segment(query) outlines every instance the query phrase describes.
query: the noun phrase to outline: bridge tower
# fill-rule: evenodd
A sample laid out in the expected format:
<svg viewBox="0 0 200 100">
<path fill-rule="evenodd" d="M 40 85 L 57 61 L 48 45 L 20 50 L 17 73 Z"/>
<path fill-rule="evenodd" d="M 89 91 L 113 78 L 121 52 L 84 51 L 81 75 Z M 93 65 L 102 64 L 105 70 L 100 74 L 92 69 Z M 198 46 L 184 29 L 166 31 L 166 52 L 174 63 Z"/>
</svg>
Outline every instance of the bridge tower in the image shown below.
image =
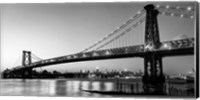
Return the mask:
<svg viewBox="0 0 200 100">
<path fill-rule="evenodd" d="M 32 61 L 31 60 L 31 52 L 29 51 L 23 51 L 22 62 L 22 66 L 25 67 L 29 66 L 30 65 Z"/>
<path fill-rule="evenodd" d="M 159 11 L 155 9 L 154 5 L 151 4 L 144 7 L 144 8 L 146 11 L 146 18 L 145 35 L 145 51 L 152 51 L 150 52 L 146 52 L 146 54 L 144 58 L 144 74 L 143 78 L 144 90 L 146 93 L 147 94 L 159 94 L 164 93 L 164 88 L 163 86 L 165 82 L 165 78 L 163 74 L 162 63 L 162 57 L 158 55 L 157 55 L 155 50 L 160 48 L 161 44 L 159 34 L 158 27 L 157 16 L 159 13 Z"/>
<path fill-rule="evenodd" d="M 31 56 L 31 52 L 29 51 L 25 51 L 24 49 L 22 57 L 22 66 L 26 68 L 22 71 L 23 75 L 22 77 L 24 78 L 28 78 L 26 77 L 31 78 L 31 76 L 32 72 L 31 74 L 32 71 L 33 70 L 28 68 L 31 63 L 32 63 Z"/>
</svg>

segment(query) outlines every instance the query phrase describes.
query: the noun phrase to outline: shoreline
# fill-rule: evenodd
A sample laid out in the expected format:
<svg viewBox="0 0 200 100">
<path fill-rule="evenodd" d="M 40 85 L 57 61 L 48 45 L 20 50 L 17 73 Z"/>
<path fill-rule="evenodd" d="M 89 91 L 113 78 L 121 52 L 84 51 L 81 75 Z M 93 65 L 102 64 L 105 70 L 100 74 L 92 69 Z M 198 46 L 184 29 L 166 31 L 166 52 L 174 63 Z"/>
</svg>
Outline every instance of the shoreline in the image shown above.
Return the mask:
<svg viewBox="0 0 200 100">
<path fill-rule="evenodd" d="M 64 80 L 68 81 L 66 80 L 79 81 L 95 81 L 110 82 L 115 82 L 113 81 L 124 82 L 122 83 L 127 82 L 142 82 L 142 81 L 141 77 L 140 79 L 118 79 L 114 78 L 104 79 L 96 78 L 96 79 L 82 78 L 36 78 L 28 79 L 14 78 L 1 78 L 0 80 L 3 80 L 1 79 L 6 80 L 59 80 L 57 81 L 61 80 L 64 81 Z"/>
<path fill-rule="evenodd" d="M 124 79 L 120 78 L 122 79 L 112 78 L 29 78 L 25 79 L 19 78 L 0 78 L 0 80 L 59 80 L 57 81 L 61 80 L 64 81 L 64 80 L 68 81 L 66 80 L 79 81 L 94 81 L 109 82 L 118 82 L 123 83 L 130 82 L 128 83 L 133 82 L 142 82 L 142 78 L 130 79 Z M 178 84 L 182 84 L 193 83 L 195 82 L 188 82 L 185 80 L 178 80 L 170 79 L 166 79 L 166 83 Z"/>
</svg>

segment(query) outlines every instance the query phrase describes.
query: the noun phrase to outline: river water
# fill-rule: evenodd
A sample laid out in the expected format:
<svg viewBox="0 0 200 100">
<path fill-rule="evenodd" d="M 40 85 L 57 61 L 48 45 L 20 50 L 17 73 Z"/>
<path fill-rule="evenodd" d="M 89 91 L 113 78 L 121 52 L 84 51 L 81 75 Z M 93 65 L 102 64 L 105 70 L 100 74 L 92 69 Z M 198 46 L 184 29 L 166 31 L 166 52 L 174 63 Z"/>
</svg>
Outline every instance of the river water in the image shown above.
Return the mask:
<svg viewBox="0 0 200 100">
<path fill-rule="evenodd" d="M 0 95 L 7 96 L 60 96 L 79 97 L 113 97 L 117 95 L 109 95 L 96 93 L 92 93 L 83 91 L 81 90 L 103 91 L 119 91 L 119 90 L 120 89 L 116 87 L 116 81 L 97 81 L 93 80 L 93 81 L 89 80 L 85 80 L 65 79 L 25 79 L 27 80 L 19 79 L 1 79 L 0 83 L 0 87 L 1 91 L 0 90 Z M 135 93 L 139 93 L 143 92 L 143 87 L 141 82 L 130 82 L 128 81 L 124 83 L 126 83 L 121 86 L 120 91 L 121 91 L 128 93 L 134 92 Z M 175 95 L 192 96 L 195 94 L 190 94 L 185 90 L 184 89 L 189 85 L 182 85 L 184 86 L 178 85 L 167 85 L 166 93 L 167 91 L 168 95 Z M 175 87 L 177 87 L 173 91 L 171 90 Z M 182 89 L 180 92 L 178 88 Z"/>
<path fill-rule="evenodd" d="M 0 85 L 1 83 L 1 95 L 8 96 L 12 95 L 17 96 L 74 96 L 81 96 L 85 97 L 92 96 L 96 97 L 103 96 L 103 95 L 99 94 L 92 93 L 81 91 L 82 90 L 98 90 L 111 91 L 113 88 L 113 83 L 111 82 L 106 82 L 92 81 L 88 81 L 70 80 L 63 80 L 57 79 L 59 80 L 38 79 L 25 80 L 21 79 L 8 79 L 4 80 L 1 80 Z M 107 96 L 108 95 L 104 95 L 105 96 Z"/>
</svg>

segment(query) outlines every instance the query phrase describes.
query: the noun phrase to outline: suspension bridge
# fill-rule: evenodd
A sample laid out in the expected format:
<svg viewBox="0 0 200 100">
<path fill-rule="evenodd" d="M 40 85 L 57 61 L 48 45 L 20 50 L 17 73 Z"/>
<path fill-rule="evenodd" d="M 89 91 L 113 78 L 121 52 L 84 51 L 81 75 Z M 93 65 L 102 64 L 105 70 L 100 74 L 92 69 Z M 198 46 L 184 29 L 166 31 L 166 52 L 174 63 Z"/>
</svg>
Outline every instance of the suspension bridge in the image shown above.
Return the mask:
<svg viewBox="0 0 200 100">
<path fill-rule="evenodd" d="M 138 11 L 137 13 L 115 30 L 104 37 L 92 45 L 77 53 L 63 56 L 46 59 L 42 59 L 29 51 L 23 51 L 22 61 L 22 65 L 12 69 L 13 72 L 23 72 L 25 77 L 29 77 L 32 69 L 40 67 L 44 67 L 57 64 L 84 61 L 98 60 L 113 59 L 121 58 L 136 57 L 144 58 L 144 74 L 143 78 L 144 88 L 147 91 L 158 91 L 156 92 L 162 91 L 162 88 L 165 81 L 165 78 L 163 74 L 162 63 L 162 57 L 172 56 L 193 55 L 195 46 L 195 38 L 188 38 L 166 41 L 162 41 L 160 40 L 157 16 L 160 15 L 188 19 L 195 20 L 195 7 L 185 7 L 187 8 L 177 6 L 175 7 L 167 5 L 165 6 L 157 5 L 155 6 L 151 4 L 145 6 L 142 10 Z M 133 44 L 130 37 L 134 34 L 134 30 L 138 27 L 143 25 L 145 26 L 144 44 Z M 32 58 L 39 61 L 32 62 Z"/>
</svg>

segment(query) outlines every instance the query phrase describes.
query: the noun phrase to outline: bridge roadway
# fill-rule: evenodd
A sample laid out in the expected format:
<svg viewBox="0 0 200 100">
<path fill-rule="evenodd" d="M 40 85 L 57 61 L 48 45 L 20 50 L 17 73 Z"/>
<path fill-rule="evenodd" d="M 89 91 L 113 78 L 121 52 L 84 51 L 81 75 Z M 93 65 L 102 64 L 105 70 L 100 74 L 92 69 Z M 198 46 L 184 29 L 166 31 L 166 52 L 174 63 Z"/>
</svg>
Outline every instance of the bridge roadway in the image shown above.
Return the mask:
<svg viewBox="0 0 200 100">
<path fill-rule="evenodd" d="M 44 60 L 31 63 L 30 65 L 26 67 L 16 68 L 13 70 L 20 70 L 31 69 L 39 67 L 42 67 L 50 65 L 65 63 L 75 62 L 84 61 L 97 60 L 114 59 L 119 58 L 138 57 L 142 57 L 142 58 L 149 53 L 153 53 L 158 56 L 164 57 L 169 56 L 176 56 L 189 55 L 194 54 L 194 38 L 187 38 L 189 39 L 184 39 L 169 41 L 161 42 L 161 47 L 158 49 L 151 50 L 151 46 L 146 46 L 146 48 L 143 44 L 139 45 L 125 47 L 109 49 L 103 50 L 93 51 L 81 53 L 77 53 L 75 54 L 58 57 L 47 59 Z"/>
</svg>

